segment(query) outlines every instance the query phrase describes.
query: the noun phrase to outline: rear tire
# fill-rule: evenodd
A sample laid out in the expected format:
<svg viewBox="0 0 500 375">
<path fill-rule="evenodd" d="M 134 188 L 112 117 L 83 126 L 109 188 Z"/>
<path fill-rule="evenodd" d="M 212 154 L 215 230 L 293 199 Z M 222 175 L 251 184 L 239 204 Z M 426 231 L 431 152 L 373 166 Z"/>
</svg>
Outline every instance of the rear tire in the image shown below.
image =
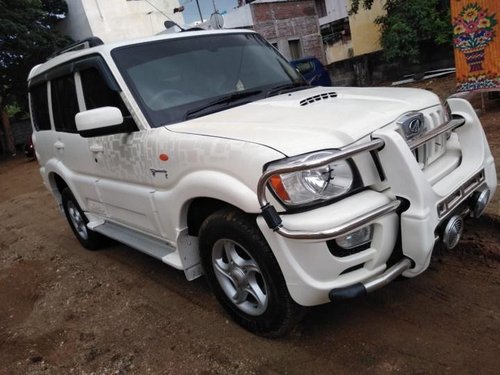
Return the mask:
<svg viewBox="0 0 500 375">
<path fill-rule="evenodd" d="M 253 220 L 241 212 L 234 209 L 223 209 L 209 216 L 202 225 L 199 232 L 200 247 L 202 262 L 208 281 L 217 299 L 236 322 L 246 329 L 261 336 L 272 337 L 279 337 L 290 331 L 303 315 L 305 309 L 294 302 L 289 294 L 284 278 L 277 262 L 270 248 Z"/>
<path fill-rule="evenodd" d="M 106 237 L 87 228 L 88 220 L 69 188 L 64 188 L 61 194 L 63 207 L 67 220 L 74 234 L 83 247 L 90 250 L 96 250 L 102 247 L 106 242 Z"/>
</svg>

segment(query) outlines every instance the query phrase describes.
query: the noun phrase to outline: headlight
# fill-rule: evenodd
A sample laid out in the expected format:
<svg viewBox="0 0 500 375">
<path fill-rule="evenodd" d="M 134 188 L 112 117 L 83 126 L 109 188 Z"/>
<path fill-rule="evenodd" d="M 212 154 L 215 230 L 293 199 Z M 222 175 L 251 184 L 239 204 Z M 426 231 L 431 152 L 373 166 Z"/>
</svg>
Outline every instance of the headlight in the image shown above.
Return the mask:
<svg viewBox="0 0 500 375">
<path fill-rule="evenodd" d="M 270 184 L 278 198 L 287 206 L 297 206 L 330 200 L 343 195 L 351 191 L 354 185 L 355 175 L 351 167 L 350 163 L 345 160 L 340 160 L 321 167 L 289 173 L 279 174 L 272 176 L 270 180 Z M 335 154 L 335 151 L 323 151 L 312 154 L 310 154 L 300 157 L 287 160 L 287 165 L 300 164 L 320 159 L 324 159 Z M 280 162 L 270 166 L 270 168 L 282 166 L 284 162 Z"/>
</svg>

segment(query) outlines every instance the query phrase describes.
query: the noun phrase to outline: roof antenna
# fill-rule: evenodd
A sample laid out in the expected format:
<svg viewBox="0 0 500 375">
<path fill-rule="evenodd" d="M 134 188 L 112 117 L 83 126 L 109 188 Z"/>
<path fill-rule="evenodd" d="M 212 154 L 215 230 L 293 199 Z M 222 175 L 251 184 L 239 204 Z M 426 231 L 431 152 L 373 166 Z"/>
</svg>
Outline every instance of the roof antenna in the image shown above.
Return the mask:
<svg viewBox="0 0 500 375">
<path fill-rule="evenodd" d="M 165 30 L 166 29 L 168 29 L 174 26 L 176 26 L 182 30 L 180 31 L 186 31 L 185 29 L 180 26 L 175 22 L 171 20 L 166 20 L 164 23 Z"/>
<path fill-rule="evenodd" d="M 145 1 L 151 6 L 165 17 L 168 19 L 168 20 L 164 22 L 164 25 L 167 29 L 173 26 L 177 26 L 181 31 L 186 31 L 184 28 L 179 25 L 174 21 L 166 14 L 148 0 L 143 0 Z M 168 24 L 168 28 L 167 26 Z"/>
</svg>

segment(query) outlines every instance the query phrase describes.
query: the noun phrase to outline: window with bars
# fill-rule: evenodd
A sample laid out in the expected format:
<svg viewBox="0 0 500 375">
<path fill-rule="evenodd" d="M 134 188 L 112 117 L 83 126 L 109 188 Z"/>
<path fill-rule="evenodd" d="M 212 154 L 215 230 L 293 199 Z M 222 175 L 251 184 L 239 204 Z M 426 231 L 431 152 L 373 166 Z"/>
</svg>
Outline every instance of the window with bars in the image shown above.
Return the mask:
<svg viewBox="0 0 500 375">
<path fill-rule="evenodd" d="M 298 59 L 302 56 L 302 52 L 301 43 L 299 39 L 293 39 L 295 40 L 290 40 L 288 41 L 290 52 L 290 56 L 292 60 Z"/>
<path fill-rule="evenodd" d="M 315 0 L 316 10 L 317 10 L 317 14 L 319 18 L 327 16 L 327 12 L 325 0 Z"/>
</svg>

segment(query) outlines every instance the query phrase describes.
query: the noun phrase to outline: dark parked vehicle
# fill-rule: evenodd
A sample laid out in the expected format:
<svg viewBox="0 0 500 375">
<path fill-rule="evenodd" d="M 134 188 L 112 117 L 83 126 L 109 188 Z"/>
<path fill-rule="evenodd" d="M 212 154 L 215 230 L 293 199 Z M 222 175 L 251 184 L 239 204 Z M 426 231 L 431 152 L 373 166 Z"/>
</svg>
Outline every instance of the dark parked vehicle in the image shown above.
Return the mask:
<svg viewBox="0 0 500 375">
<path fill-rule="evenodd" d="M 314 86 L 331 86 L 332 83 L 328 72 L 321 62 L 317 58 L 313 57 L 307 57 L 299 59 L 290 61 L 290 62 L 302 75 L 307 81 L 309 83 Z"/>
<path fill-rule="evenodd" d="M 30 134 L 27 138 L 26 142 L 24 146 L 24 152 L 27 158 L 34 158 L 35 156 L 34 146 L 32 140 L 32 135 Z"/>
</svg>

